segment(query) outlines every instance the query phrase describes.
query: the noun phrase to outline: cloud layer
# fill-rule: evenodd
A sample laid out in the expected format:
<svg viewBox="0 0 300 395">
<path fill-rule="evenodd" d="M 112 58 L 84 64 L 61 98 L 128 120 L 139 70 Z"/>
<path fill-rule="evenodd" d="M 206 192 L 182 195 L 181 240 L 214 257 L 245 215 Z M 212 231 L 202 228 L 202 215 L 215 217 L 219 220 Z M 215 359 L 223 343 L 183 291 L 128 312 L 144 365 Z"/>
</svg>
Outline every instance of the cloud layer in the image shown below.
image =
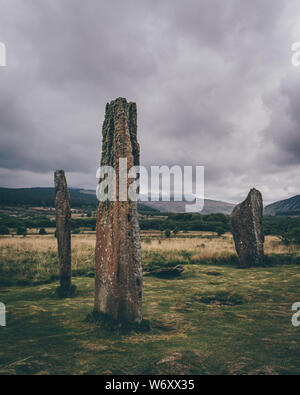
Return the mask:
<svg viewBox="0 0 300 395">
<path fill-rule="evenodd" d="M 291 44 L 300 40 L 300 5 L 298 0 L 253 0 L 249 2 L 238 0 L 126 0 L 86 0 L 0 0 L 0 41 L 5 43 L 7 48 L 7 68 L 0 68 L 0 186 L 52 186 L 53 170 L 63 168 L 67 171 L 70 185 L 95 188 L 95 173 L 100 159 L 101 129 L 106 102 L 121 96 L 137 102 L 139 135 L 142 163 L 146 165 L 204 165 L 206 169 L 206 197 L 239 202 L 253 185 L 262 190 L 266 201 L 273 201 L 300 193 L 300 181 L 298 175 L 300 168 L 300 70 L 291 65 Z"/>
</svg>

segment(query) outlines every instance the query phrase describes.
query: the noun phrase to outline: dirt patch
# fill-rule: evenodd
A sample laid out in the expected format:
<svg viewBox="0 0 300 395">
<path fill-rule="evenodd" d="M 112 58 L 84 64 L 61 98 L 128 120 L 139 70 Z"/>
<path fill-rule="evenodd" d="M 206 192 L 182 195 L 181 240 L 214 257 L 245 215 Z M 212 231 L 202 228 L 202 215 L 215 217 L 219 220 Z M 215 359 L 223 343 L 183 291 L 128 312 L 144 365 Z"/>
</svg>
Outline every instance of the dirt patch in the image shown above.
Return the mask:
<svg viewBox="0 0 300 395">
<path fill-rule="evenodd" d="M 173 354 L 166 356 L 156 363 L 154 370 L 155 370 L 155 374 L 162 375 L 170 374 L 175 375 L 184 375 L 191 374 L 191 367 L 181 361 L 182 357 L 182 354 L 178 352 L 173 353 Z"/>
<path fill-rule="evenodd" d="M 199 295 L 199 294 L 194 296 L 196 300 L 202 303 L 210 305 L 221 306 L 231 306 L 240 305 L 244 303 L 244 299 L 241 295 L 233 293 L 225 292 L 221 291 L 214 294 L 212 293 L 204 295 Z"/>
<path fill-rule="evenodd" d="M 221 276 L 222 274 L 222 273 L 215 271 L 211 271 L 209 272 L 203 273 L 210 276 Z"/>
</svg>

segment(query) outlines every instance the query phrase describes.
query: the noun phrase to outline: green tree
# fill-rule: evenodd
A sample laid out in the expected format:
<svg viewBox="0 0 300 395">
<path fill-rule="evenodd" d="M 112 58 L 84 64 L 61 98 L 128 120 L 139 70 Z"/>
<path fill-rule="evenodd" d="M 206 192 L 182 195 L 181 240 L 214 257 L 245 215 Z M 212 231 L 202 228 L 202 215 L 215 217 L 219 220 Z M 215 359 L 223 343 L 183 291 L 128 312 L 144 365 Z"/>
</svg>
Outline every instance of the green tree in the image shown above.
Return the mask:
<svg viewBox="0 0 300 395">
<path fill-rule="evenodd" d="M 27 234 L 27 228 L 22 226 L 23 227 L 18 227 L 17 230 L 17 235 L 21 235 L 25 237 Z"/>
<path fill-rule="evenodd" d="M 292 242 L 293 244 L 300 245 L 300 228 L 295 228 L 289 233 L 291 234 Z"/>
<path fill-rule="evenodd" d="M 166 238 L 170 238 L 171 234 L 171 231 L 168 229 L 166 229 L 165 232 L 165 236 Z"/>
<path fill-rule="evenodd" d="M 9 235 L 10 233 L 9 229 L 8 227 L 4 225 L 0 225 L 0 235 Z"/>
<path fill-rule="evenodd" d="M 293 241 L 292 236 L 290 231 L 283 231 L 278 235 L 280 239 L 285 246 L 289 246 L 291 245 Z"/>
<path fill-rule="evenodd" d="M 41 228 L 39 231 L 39 235 L 46 235 L 47 233 L 45 229 L 46 228 Z"/>
<path fill-rule="evenodd" d="M 226 231 L 224 227 L 220 226 L 219 226 L 217 227 L 216 228 L 216 232 L 219 238 L 220 237 L 226 232 Z"/>
</svg>

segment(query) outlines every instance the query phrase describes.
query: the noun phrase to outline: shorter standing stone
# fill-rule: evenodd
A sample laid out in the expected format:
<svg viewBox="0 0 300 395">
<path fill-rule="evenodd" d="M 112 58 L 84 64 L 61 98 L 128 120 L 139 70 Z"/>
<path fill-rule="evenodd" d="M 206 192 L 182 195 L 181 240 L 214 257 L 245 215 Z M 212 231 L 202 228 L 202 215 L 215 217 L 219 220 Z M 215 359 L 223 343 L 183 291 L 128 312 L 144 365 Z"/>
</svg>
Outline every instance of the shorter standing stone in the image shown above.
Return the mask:
<svg viewBox="0 0 300 395">
<path fill-rule="evenodd" d="M 241 266 L 254 266 L 262 264 L 264 259 L 264 236 L 262 223 L 263 211 L 263 202 L 261 193 L 255 189 L 251 189 L 245 201 L 237 205 L 232 212 L 230 219 L 236 250 L 240 260 Z"/>
<path fill-rule="evenodd" d="M 56 212 L 56 234 L 58 246 L 58 252 L 60 272 L 60 287 L 57 293 L 61 296 L 68 296 L 73 289 L 72 284 L 71 254 L 71 215 L 70 198 L 66 180 L 64 170 L 57 170 L 55 173 L 55 192 L 56 196 L 55 200 Z"/>
</svg>

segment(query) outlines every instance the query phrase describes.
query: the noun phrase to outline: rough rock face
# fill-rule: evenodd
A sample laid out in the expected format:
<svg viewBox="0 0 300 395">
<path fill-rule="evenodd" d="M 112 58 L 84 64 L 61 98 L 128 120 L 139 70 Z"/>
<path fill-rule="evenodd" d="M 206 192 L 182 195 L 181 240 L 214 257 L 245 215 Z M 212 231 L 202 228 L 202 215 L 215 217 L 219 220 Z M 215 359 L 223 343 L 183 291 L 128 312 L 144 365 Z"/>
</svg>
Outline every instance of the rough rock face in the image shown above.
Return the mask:
<svg viewBox="0 0 300 395">
<path fill-rule="evenodd" d="M 106 105 L 106 111 L 102 134 L 103 138 L 101 166 L 112 166 L 116 172 L 116 201 L 99 202 L 97 222 L 95 260 L 96 265 L 95 282 L 95 298 L 94 307 L 95 311 L 104 313 L 118 321 L 126 323 L 135 323 L 139 324 L 142 320 L 142 277 L 140 232 L 138 218 L 137 201 L 119 201 L 119 158 L 127 158 L 128 169 L 139 164 L 139 145 L 137 141 L 137 112 L 135 103 L 127 103 L 126 99 L 119 98 Z M 135 180 L 128 179 L 126 187 Z"/>
<path fill-rule="evenodd" d="M 67 292 L 71 289 L 72 274 L 71 263 L 71 217 L 70 198 L 64 171 L 58 169 L 55 173 L 55 190 L 56 196 L 55 200 L 56 210 L 56 233 L 58 245 L 58 252 L 60 271 L 60 289 Z"/>
<path fill-rule="evenodd" d="M 262 223 L 263 209 L 263 202 L 261 193 L 257 189 L 252 189 L 249 193 L 245 201 L 236 206 L 233 211 L 230 218 L 236 249 L 242 266 L 253 266 L 261 264 L 263 262 L 264 254 L 264 236 Z"/>
</svg>

